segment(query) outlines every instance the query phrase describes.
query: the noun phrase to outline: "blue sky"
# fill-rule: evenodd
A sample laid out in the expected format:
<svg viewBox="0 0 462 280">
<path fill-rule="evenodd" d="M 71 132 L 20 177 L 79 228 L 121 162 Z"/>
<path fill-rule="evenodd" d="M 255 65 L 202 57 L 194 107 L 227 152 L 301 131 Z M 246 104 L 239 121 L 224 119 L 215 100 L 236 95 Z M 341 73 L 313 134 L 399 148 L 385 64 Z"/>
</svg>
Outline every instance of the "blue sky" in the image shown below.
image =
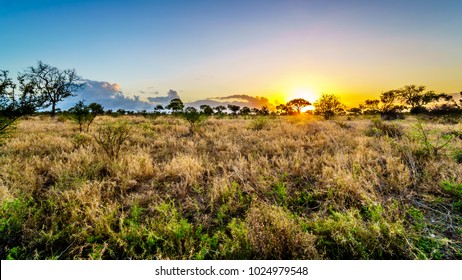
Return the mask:
<svg viewBox="0 0 462 280">
<path fill-rule="evenodd" d="M 382 91 L 413 83 L 426 85 L 437 92 L 459 92 L 462 88 L 462 1 L 321 1 L 317 0 L 243 1 L 88 1 L 81 0 L 57 1 L 0 1 L 1 46 L 0 68 L 16 73 L 40 60 L 60 68 L 75 68 L 84 79 L 118 85 L 123 94 L 129 97 L 138 96 L 143 100 L 167 94 L 170 89 L 175 90 L 186 101 L 235 95 L 263 96 L 283 102 L 298 94 L 308 99 L 314 99 L 324 92 L 338 94 L 348 103 L 372 97 Z"/>
</svg>

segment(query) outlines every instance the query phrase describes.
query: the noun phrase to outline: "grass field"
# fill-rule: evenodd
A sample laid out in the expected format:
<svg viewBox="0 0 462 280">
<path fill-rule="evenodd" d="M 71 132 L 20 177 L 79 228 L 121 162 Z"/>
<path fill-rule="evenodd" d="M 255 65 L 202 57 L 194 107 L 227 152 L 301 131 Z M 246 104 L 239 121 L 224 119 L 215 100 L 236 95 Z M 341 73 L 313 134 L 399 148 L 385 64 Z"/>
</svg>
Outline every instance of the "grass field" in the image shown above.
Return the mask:
<svg viewBox="0 0 462 280">
<path fill-rule="evenodd" d="M 0 147 L 0 259 L 462 259 L 462 126 L 460 122 L 446 123 L 440 120 L 420 120 L 409 116 L 404 120 L 383 122 L 377 119 L 359 118 L 322 121 L 309 116 L 289 117 L 210 118 L 199 126 L 191 136 L 188 124 L 182 119 L 171 116 L 147 117 L 138 116 L 98 117 L 88 132 L 80 133 L 76 124 L 66 118 L 38 116 L 22 120 Z"/>
</svg>

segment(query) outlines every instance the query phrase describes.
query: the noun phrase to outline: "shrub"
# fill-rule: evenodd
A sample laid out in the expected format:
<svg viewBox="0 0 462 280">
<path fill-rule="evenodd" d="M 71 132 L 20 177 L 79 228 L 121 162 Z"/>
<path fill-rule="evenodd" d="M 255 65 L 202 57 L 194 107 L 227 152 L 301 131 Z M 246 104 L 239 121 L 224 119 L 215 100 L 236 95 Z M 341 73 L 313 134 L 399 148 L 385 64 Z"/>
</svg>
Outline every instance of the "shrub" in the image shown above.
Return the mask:
<svg viewBox="0 0 462 280">
<path fill-rule="evenodd" d="M 126 123 L 121 123 L 119 124 L 112 124 L 104 126 L 99 128 L 96 136 L 94 136 L 95 140 L 101 147 L 109 158 L 114 160 L 118 158 L 120 151 L 122 146 L 125 142 L 130 136 L 131 130 Z"/>
<path fill-rule="evenodd" d="M 366 135 L 369 136 L 374 136 L 378 137 L 382 136 L 386 136 L 394 138 L 400 138 L 403 134 L 403 132 L 402 127 L 397 124 L 388 124 L 380 120 L 373 120 L 366 131 Z"/>
<path fill-rule="evenodd" d="M 249 127 L 252 130 L 258 131 L 264 129 L 268 124 L 268 119 L 265 117 L 259 116 L 251 121 Z"/>
<path fill-rule="evenodd" d="M 287 213 L 280 207 L 272 206 L 261 204 L 250 209 L 247 215 L 246 222 L 248 229 L 249 238 L 253 248 L 257 251 L 260 259 L 316 259 L 320 258 L 315 247 L 315 236 L 303 231 L 298 223 Z"/>
</svg>

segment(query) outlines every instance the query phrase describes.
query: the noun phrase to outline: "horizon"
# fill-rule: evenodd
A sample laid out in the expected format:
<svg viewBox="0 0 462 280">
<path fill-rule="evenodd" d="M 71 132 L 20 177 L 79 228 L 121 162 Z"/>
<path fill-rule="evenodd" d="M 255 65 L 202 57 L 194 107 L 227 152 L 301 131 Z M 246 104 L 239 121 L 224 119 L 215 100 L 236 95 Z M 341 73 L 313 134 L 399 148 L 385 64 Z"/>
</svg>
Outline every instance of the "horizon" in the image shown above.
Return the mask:
<svg viewBox="0 0 462 280">
<path fill-rule="evenodd" d="M 326 4 L 315 1 L 247 1 L 239 4 L 222 1 L 200 1 L 192 3 L 185 1 L 132 1 L 128 3 L 121 1 L 56 0 L 36 1 L 1 1 L 0 23 L 8 27 L 0 36 L 1 42 L 6 42 L 0 55 L 0 69 L 9 70 L 12 76 L 40 60 L 61 69 L 73 68 L 93 86 L 80 94 L 91 102 L 100 100 L 120 102 L 118 106 L 132 106 L 133 110 L 178 95 L 186 104 L 208 100 L 223 101 L 240 99 L 250 104 L 283 103 L 295 98 L 304 98 L 312 103 L 324 93 L 338 95 L 346 105 L 354 106 L 368 99 L 377 99 L 381 92 L 412 84 L 423 85 L 436 92 L 459 93 L 462 88 L 462 80 L 458 70 L 462 68 L 462 19 L 458 16 L 462 8 L 462 4 L 451 1 L 386 1 L 330 1 Z"/>
</svg>

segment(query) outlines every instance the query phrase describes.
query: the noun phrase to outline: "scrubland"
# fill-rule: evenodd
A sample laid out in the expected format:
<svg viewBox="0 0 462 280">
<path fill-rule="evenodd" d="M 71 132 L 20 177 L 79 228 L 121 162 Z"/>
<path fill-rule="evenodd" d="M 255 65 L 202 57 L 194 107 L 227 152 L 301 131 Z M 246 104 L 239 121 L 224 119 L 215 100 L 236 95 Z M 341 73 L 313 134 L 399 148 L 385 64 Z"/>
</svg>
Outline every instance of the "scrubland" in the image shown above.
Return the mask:
<svg viewBox="0 0 462 280">
<path fill-rule="evenodd" d="M 173 116 L 145 117 L 140 116 L 98 117 L 88 132 L 78 132 L 78 126 L 70 120 L 37 116 L 22 120 L 0 147 L 0 255 L 2 259 L 462 259 L 462 126 L 460 122 L 445 123 L 440 120 L 421 120 L 411 117 L 401 120 L 384 122 L 364 117 L 331 121 L 318 120 L 310 116 L 210 118 L 190 133 L 188 123 Z"/>
</svg>

